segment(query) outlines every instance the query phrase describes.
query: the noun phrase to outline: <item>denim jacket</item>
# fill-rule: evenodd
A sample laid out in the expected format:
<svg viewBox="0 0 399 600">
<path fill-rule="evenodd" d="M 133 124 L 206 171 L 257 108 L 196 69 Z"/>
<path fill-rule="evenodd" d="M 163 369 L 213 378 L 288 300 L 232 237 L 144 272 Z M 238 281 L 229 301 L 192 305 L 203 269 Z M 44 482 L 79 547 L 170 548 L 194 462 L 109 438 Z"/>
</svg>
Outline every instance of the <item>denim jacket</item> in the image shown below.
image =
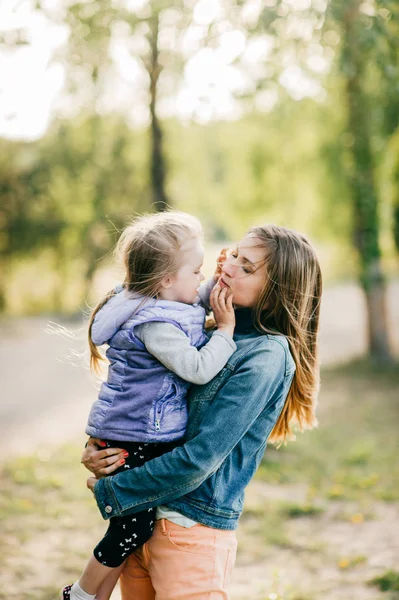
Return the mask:
<svg viewBox="0 0 399 600">
<path fill-rule="evenodd" d="M 240 309 L 236 312 L 237 322 L 234 339 L 238 348 L 221 372 L 209 384 L 193 387 L 189 399 L 189 422 L 184 445 L 135 469 L 102 479 L 95 484 L 94 492 L 100 511 L 105 519 L 137 512 L 163 504 L 202 524 L 219 529 L 235 529 L 243 507 L 244 490 L 254 474 L 263 456 L 268 438 L 281 412 L 291 384 L 296 365 L 290 353 L 287 340 L 282 336 L 260 334 L 252 325 L 250 309 Z"/>
</svg>

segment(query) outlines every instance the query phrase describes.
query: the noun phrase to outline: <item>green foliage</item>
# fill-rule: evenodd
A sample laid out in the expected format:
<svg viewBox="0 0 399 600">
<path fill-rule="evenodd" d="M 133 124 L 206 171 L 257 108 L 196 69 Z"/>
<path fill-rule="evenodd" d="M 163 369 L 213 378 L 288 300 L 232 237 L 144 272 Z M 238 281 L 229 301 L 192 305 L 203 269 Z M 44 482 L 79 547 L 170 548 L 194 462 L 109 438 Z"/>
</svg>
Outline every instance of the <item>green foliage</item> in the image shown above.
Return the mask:
<svg viewBox="0 0 399 600">
<path fill-rule="evenodd" d="M 43 269 L 43 299 L 30 304 L 28 295 L 18 309 L 31 312 L 45 309 L 72 310 L 89 298 L 95 272 L 110 256 L 110 251 L 123 225 L 136 214 L 151 209 L 151 193 L 148 183 L 149 131 L 129 129 L 121 119 L 83 116 L 74 120 L 56 122 L 43 139 L 29 144 L 2 141 L 3 157 L 0 167 L 9 178 L 8 191 L 2 188 L 5 228 L 14 235 L 2 237 L 4 267 L 13 272 L 12 280 L 26 279 L 27 265 L 32 275 Z M 198 215 L 204 223 L 208 238 L 222 240 L 238 238 L 251 226 L 260 222 L 275 222 L 305 231 L 317 240 L 336 249 L 328 252 L 329 265 L 334 257 L 339 266 L 338 275 L 343 273 L 342 266 L 350 267 L 350 261 L 341 258 L 349 252 L 348 238 L 349 222 L 345 188 L 325 162 L 323 152 L 335 144 L 336 120 L 325 126 L 329 107 L 309 100 L 299 103 L 288 101 L 270 114 L 254 113 L 237 122 L 184 126 L 173 120 L 165 122 L 169 170 L 168 193 L 175 207 Z M 7 280 L 9 309 L 13 287 Z M 297 143 L 290 144 L 293 135 Z M 50 273 L 52 282 L 46 282 Z"/>
<path fill-rule="evenodd" d="M 285 515 L 289 518 L 293 518 L 310 517 L 321 514 L 325 510 L 321 507 L 307 502 L 303 504 L 295 503 L 288 503 L 282 506 L 282 510 Z"/>
<path fill-rule="evenodd" d="M 273 221 L 306 231 L 317 240 L 346 242 L 349 226 L 346 204 L 348 192 L 336 176 L 335 169 L 326 164 L 323 154 L 325 147 L 334 143 L 336 134 L 335 121 L 325 127 L 329 108 L 310 100 L 295 102 L 288 100 L 269 114 L 253 113 L 239 121 L 211 124 L 206 127 L 195 125 L 184 129 L 171 122 L 168 129 L 170 174 L 170 190 L 176 206 L 199 214 L 211 231 L 224 231 L 226 237 L 239 237 L 245 229 L 259 222 Z M 293 136 L 297 142 L 291 144 Z"/>
<path fill-rule="evenodd" d="M 399 572 L 393 571 L 394 570 L 389 570 L 381 575 L 372 579 L 369 583 L 374 586 L 378 587 L 382 592 L 390 591 L 394 591 L 399 592 Z"/>
<path fill-rule="evenodd" d="M 144 7 L 127 9 L 124 5 L 97 0 L 93 2 L 71 2 L 65 12 L 38 2 L 38 6 L 53 23 L 65 23 L 71 32 L 65 47 L 59 49 L 56 59 L 64 62 L 71 101 L 81 96 L 86 109 L 74 119 L 55 121 L 43 139 L 33 143 L 0 141 L 0 309 L 10 310 L 11 296 L 4 291 L 7 283 L 43 267 L 51 283 L 43 284 L 43 297 L 25 305 L 25 310 L 73 310 L 88 299 L 97 269 L 107 259 L 119 230 L 131 215 L 154 208 L 154 198 L 165 194 L 173 206 L 196 214 L 203 220 L 209 237 L 220 241 L 239 237 L 255 223 L 272 221 L 304 231 L 319 245 L 326 276 L 354 276 L 357 266 L 352 246 L 355 239 L 365 287 L 381 278 L 382 269 L 371 268 L 382 252 L 393 254 L 392 231 L 399 249 L 399 167 L 397 135 L 399 119 L 398 4 L 392 0 L 378 0 L 372 5 L 351 0 L 355 21 L 351 45 L 345 41 L 348 1 L 329 0 L 327 7 L 315 0 L 300 8 L 281 0 L 266 3 L 257 15 L 248 18 L 249 0 L 225 2 L 223 11 L 212 21 L 195 49 L 179 52 L 192 17 L 193 5 L 178 0 L 171 6 L 163 0 L 154 0 Z M 241 29 L 249 43 L 267 39 L 270 50 L 248 76 L 252 82 L 247 91 L 236 95 L 244 116 L 238 121 L 183 125 L 171 119 L 155 123 L 156 100 L 174 98 L 187 60 L 201 47 L 217 46 L 220 35 L 231 27 Z M 125 41 L 126 50 L 146 71 L 152 127 L 147 130 L 130 129 L 123 118 L 99 115 L 99 101 L 115 73 L 110 48 L 114 40 Z M 293 100 L 280 80 L 288 63 L 295 65 L 322 91 L 315 99 Z M 271 112 L 256 111 L 258 96 L 267 90 L 278 98 Z M 327 61 L 329 71 L 319 73 L 308 66 L 316 55 Z M 24 32 L 9 32 L 6 42 L 12 48 Z M 246 73 L 244 54 L 235 59 L 233 67 Z M 358 84 L 349 91 L 348 84 L 356 74 Z M 65 287 L 73 291 L 75 299 L 66 298 Z"/>
<path fill-rule="evenodd" d="M 81 265 L 77 269 L 83 279 L 81 293 L 83 297 L 88 295 L 92 278 L 99 263 L 109 252 L 121 227 L 135 214 L 149 209 L 150 201 L 146 187 L 145 168 L 145 155 L 146 137 L 137 132 L 134 136 L 121 120 L 93 117 L 55 123 L 46 137 L 35 143 L 18 145 L 18 152 L 14 151 L 15 143 L 3 141 L 0 168 L 5 172 L 0 189 L 3 209 L 0 216 L 6 233 L 2 238 L 1 259 L 4 266 L 15 269 L 16 263 L 33 258 L 39 259 L 47 250 L 55 257 L 52 268 L 60 277 L 53 295 L 53 308 L 63 311 L 65 288 L 77 280 L 77 273 L 70 273 L 72 265 Z"/>
</svg>

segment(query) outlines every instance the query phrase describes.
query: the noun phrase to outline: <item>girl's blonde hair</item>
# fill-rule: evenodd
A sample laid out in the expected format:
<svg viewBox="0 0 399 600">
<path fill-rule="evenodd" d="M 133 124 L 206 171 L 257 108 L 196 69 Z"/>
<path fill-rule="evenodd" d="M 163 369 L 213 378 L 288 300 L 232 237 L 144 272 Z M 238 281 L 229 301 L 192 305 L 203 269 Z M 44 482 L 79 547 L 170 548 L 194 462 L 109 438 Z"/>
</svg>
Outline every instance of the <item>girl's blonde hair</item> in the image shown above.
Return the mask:
<svg viewBox="0 0 399 600">
<path fill-rule="evenodd" d="M 173 211 L 167 211 L 159 213 L 150 214 L 139 217 L 124 229 L 117 243 L 114 253 L 117 260 L 123 262 L 125 273 L 123 287 L 130 292 L 146 297 L 157 298 L 162 288 L 162 280 L 167 276 L 174 275 L 179 269 L 181 265 L 179 251 L 188 240 L 202 237 L 202 228 L 198 219 L 186 213 Z M 98 372 L 100 368 L 100 363 L 104 358 L 92 340 L 91 335 L 92 326 L 96 314 L 116 292 L 112 290 L 99 302 L 92 312 L 89 322 L 88 336 L 90 351 L 90 365 L 93 370 Z"/>
<path fill-rule="evenodd" d="M 281 443 L 293 437 L 292 425 L 297 425 L 300 430 L 317 426 L 315 413 L 319 384 L 319 370 L 317 337 L 319 325 L 320 304 L 322 291 L 322 277 L 319 263 L 314 249 L 305 236 L 286 228 L 270 225 L 252 228 L 248 234 L 258 238 L 260 247 L 265 249 L 266 282 L 254 308 L 254 324 L 261 333 L 282 334 L 287 338 L 296 367 L 294 377 L 283 409 L 270 437 L 271 442 Z"/>
</svg>

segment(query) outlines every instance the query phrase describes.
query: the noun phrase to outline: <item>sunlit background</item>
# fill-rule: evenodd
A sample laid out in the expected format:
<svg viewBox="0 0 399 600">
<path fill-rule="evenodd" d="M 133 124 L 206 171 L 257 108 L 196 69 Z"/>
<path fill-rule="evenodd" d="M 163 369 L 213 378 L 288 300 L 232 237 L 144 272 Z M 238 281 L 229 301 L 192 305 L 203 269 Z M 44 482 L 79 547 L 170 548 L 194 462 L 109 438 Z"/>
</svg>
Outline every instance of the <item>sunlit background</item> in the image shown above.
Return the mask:
<svg viewBox="0 0 399 600">
<path fill-rule="evenodd" d="M 162 95 L 159 100 L 158 111 L 160 117 L 205 123 L 214 120 L 240 118 L 246 111 L 235 96 L 253 93 L 256 80 L 262 76 L 262 64 L 271 59 L 275 44 L 272 35 L 259 32 L 250 37 L 245 29 L 256 26 L 264 3 L 255 1 L 238 6 L 213 0 L 202 0 L 198 2 L 166 3 L 160 17 L 159 48 L 168 60 L 163 66 L 170 70 L 180 68 L 179 76 L 172 79 L 171 72 L 164 72 L 160 87 Z M 0 22 L 5 41 L 11 39 L 15 29 L 23 30 L 27 44 L 10 53 L 3 49 L 1 70 L 2 92 L 1 135 L 11 139 L 36 139 L 44 135 L 54 115 L 65 117 L 80 111 L 88 102 L 88 90 L 80 90 L 79 97 L 65 99 L 65 88 L 70 67 L 62 56 L 70 38 L 71 28 L 63 19 L 66 8 L 59 2 L 43 2 L 39 11 L 35 2 L 12 0 L 1 5 Z M 151 16 L 147 1 L 134 0 L 120 4 L 142 21 L 136 31 L 117 15 L 111 26 L 111 37 L 107 48 L 110 64 L 104 66 L 104 86 L 96 108 L 103 114 L 118 112 L 125 116 L 132 125 L 147 126 L 150 118 L 145 94 L 148 74 L 139 56 L 148 51 L 145 37 L 148 31 L 144 24 Z M 278 76 L 278 83 L 296 100 L 308 97 L 321 100 L 326 96 L 319 79 L 330 67 L 331 57 L 319 43 L 314 42 L 306 61 L 308 73 L 298 63 L 298 57 L 288 50 Z M 288 15 L 293 8 L 297 14 L 290 14 L 290 33 L 310 41 L 314 25 L 310 21 L 305 29 L 302 13 L 311 8 L 310 0 L 286 2 L 282 13 Z M 269 112 L 278 101 L 277 88 L 256 94 L 255 108 Z M 85 3 L 79 17 L 87 21 L 99 11 L 97 3 Z M 217 42 L 208 39 L 210 27 L 214 27 Z M 87 25 L 80 23 L 80 35 L 88 34 Z M 239 9 L 236 19 L 230 21 L 228 13 Z M 103 21 L 99 24 L 107 26 L 106 7 Z M 322 1 L 318 10 L 325 10 Z M 108 7 L 118 7 L 117 1 Z M 182 14 L 181 7 L 186 9 L 186 15 Z"/>
<path fill-rule="evenodd" d="M 122 227 L 135 215 L 170 207 L 196 214 L 204 225 L 206 244 L 205 272 L 210 275 L 219 249 L 241 237 L 251 225 L 272 222 L 307 233 L 319 252 L 325 281 L 320 339 L 323 372 L 318 429 L 279 451 L 269 449 L 248 494 L 239 534 L 240 550 L 232 592 L 232 600 L 395 600 L 399 593 L 397 530 L 399 526 L 398 416 L 399 282 L 399 3 L 393 0 L 0 0 L 0 283 L 2 394 L 0 429 L 5 451 L 0 472 L 0 518 L 4 524 L 0 600 L 51 600 L 58 588 L 76 577 L 102 527 L 78 466 L 87 411 L 96 393 L 85 364 L 85 320 L 92 305 L 121 278 L 111 251 Z"/>
</svg>

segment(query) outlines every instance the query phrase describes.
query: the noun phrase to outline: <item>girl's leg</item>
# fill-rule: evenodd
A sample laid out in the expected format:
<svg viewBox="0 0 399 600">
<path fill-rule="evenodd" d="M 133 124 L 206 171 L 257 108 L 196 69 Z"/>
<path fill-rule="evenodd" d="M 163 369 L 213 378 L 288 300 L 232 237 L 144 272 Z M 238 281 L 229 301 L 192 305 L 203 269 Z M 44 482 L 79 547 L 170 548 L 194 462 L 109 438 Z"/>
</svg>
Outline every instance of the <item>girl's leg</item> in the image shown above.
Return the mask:
<svg viewBox="0 0 399 600">
<path fill-rule="evenodd" d="M 120 567 L 113 569 L 111 573 L 107 576 L 96 595 L 96 600 L 109 600 L 117 582 L 124 568 L 125 564 L 124 562 Z"/>
<path fill-rule="evenodd" d="M 232 574 L 235 560 L 237 543 L 234 531 L 224 531 L 197 525 L 191 528 L 184 528 L 164 519 L 157 522 L 152 538 L 144 547 L 144 556 L 147 552 L 145 566 L 146 577 L 150 576 L 152 585 L 155 591 L 157 600 L 229 600 L 227 588 Z M 122 600 L 142 599 L 138 591 L 140 573 L 130 557 L 123 573 Z M 156 596 L 148 596 L 152 600 Z"/>
<path fill-rule="evenodd" d="M 65 586 L 61 592 L 60 597 L 63 600 L 91 600 L 96 598 L 96 593 L 101 587 L 108 576 L 112 575 L 114 568 L 107 567 L 98 562 L 93 555 L 89 560 L 80 579 L 76 582 L 74 584 Z"/>
<path fill-rule="evenodd" d="M 106 534 L 96 547 L 79 581 L 80 586 L 87 594 L 97 594 L 97 600 L 108 600 L 110 595 L 123 568 L 124 561 L 136 548 L 140 548 L 151 536 L 154 525 L 154 513 L 152 508 L 135 514 L 111 519 Z"/>
<path fill-rule="evenodd" d="M 96 594 L 106 579 L 112 574 L 115 569 L 104 565 L 98 562 L 98 560 L 93 556 L 91 556 L 82 575 L 79 580 L 80 587 L 88 594 Z"/>
</svg>

